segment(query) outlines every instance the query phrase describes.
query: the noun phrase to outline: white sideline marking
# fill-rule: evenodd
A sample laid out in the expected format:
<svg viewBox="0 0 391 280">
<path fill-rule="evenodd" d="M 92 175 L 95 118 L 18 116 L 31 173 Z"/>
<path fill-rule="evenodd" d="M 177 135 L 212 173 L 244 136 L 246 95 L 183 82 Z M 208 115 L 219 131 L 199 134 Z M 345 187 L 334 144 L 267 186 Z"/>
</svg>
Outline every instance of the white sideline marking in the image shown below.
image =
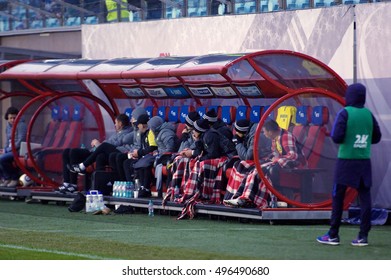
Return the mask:
<svg viewBox="0 0 391 280">
<path fill-rule="evenodd" d="M 10 245 L 4 244 L 0 244 L 0 247 L 12 249 L 16 249 L 30 251 L 44 253 L 52 253 L 62 255 L 73 256 L 80 257 L 97 260 L 109 260 L 111 259 L 101 257 L 99 256 L 87 254 L 81 254 L 68 252 L 53 250 L 42 249 L 25 247 L 23 246 Z"/>
</svg>

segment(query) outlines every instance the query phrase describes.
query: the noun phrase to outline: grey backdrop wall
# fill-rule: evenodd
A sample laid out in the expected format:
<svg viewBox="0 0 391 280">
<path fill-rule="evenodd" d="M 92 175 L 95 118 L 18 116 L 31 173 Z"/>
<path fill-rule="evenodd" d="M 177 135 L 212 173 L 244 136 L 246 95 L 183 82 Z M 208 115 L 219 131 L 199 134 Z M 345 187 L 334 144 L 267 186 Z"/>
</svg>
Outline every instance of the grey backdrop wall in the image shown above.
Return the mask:
<svg viewBox="0 0 391 280">
<path fill-rule="evenodd" d="M 355 80 L 365 84 L 368 89 L 367 107 L 371 109 L 379 120 L 383 135 L 382 143 L 373 147 L 374 174 L 373 195 L 374 206 L 391 209 L 391 167 L 390 163 L 391 145 L 390 139 L 391 119 L 391 97 L 389 93 L 391 86 L 391 71 L 389 66 L 391 59 L 391 3 L 376 3 L 351 6 L 344 5 L 336 7 L 272 13 L 196 18 L 187 18 L 142 22 L 118 23 L 103 25 L 82 25 L 82 49 L 83 57 L 93 59 L 127 57 L 156 57 L 163 53 L 180 56 L 185 55 L 200 55 L 220 52 L 225 53 L 248 52 L 270 49 L 284 49 L 301 52 L 317 58 L 332 68 L 349 83 Z M 354 21 L 356 21 L 356 37 L 354 30 Z M 353 52 L 355 45 L 357 52 Z"/>
</svg>

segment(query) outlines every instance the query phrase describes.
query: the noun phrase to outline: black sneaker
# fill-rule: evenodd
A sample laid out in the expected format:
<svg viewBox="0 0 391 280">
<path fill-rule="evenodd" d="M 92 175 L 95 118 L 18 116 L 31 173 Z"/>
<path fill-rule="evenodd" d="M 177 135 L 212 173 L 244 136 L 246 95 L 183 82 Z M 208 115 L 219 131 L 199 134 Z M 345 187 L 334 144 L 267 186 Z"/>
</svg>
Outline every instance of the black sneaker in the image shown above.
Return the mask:
<svg viewBox="0 0 391 280">
<path fill-rule="evenodd" d="M 151 191 L 148 189 L 142 186 L 138 192 L 138 198 L 147 198 L 151 197 Z"/>
<path fill-rule="evenodd" d="M 73 184 L 69 184 L 66 188 L 66 192 L 69 193 L 74 193 L 78 191 L 77 186 Z"/>
<path fill-rule="evenodd" d="M 133 207 L 132 206 L 120 205 L 115 211 L 114 209 L 114 213 L 117 214 L 133 214 L 135 211 Z"/>
<path fill-rule="evenodd" d="M 70 172 L 74 173 L 85 174 L 86 172 L 86 170 L 85 169 L 81 169 L 79 165 L 80 164 L 75 164 L 71 165 L 67 164 L 67 167 Z"/>
<path fill-rule="evenodd" d="M 61 193 L 64 193 L 65 195 L 67 187 L 68 186 L 66 186 L 63 184 L 59 186 L 57 191 Z"/>
<path fill-rule="evenodd" d="M 59 185 L 58 192 L 59 192 L 63 194 L 69 193 L 73 193 L 77 192 L 77 186 L 74 184 L 68 184 L 66 187 L 63 183 L 60 187 Z"/>
</svg>

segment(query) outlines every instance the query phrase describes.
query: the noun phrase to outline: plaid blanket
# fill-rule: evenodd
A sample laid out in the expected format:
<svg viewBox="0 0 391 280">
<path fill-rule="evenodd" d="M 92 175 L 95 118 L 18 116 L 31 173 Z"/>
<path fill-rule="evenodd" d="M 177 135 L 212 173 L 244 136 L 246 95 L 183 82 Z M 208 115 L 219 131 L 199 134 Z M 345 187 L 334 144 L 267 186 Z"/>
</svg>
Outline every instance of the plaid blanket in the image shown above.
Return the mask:
<svg viewBox="0 0 391 280">
<path fill-rule="evenodd" d="M 226 193 L 224 199 L 240 198 L 246 200 L 246 205 L 257 208 L 262 209 L 268 207 L 268 199 L 270 192 L 262 181 L 254 164 L 250 162 L 246 161 L 241 161 L 238 165 L 234 167 L 229 180 Z"/>
<path fill-rule="evenodd" d="M 199 200 L 204 202 L 220 204 L 221 202 L 222 184 L 221 186 L 222 174 L 222 166 L 227 159 L 227 157 L 222 157 L 215 159 L 210 159 L 202 161 L 197 160 L 189 175 L 189 177 L 186 181 L 184 175 L 183 180 L 184 183 L 183 188 L 183 194 L 182 198 L 180 202 L 184 202 L 189 199 L 198 191 L 200 192 L 199 196 Z"/>
<path fill-rule="evenodd" d="M 253 160 L 243 160 L 235 163 L 233 167 L 229 177 L 225 195 L 224 199 L 227 200 L 233 198 L 236 193 L 239 189 L 243 182 L 250 172 L 254 170 L 255 166 L 255 164 Z"/>
<path fill-rule="evenodd" d="M 186 157 L 180 156 L 175 157 L 171 165 L 170 172 L 172 175 L 171 181 L 169 185 L 169 188 L 175 188 L 175 186 L 182 186 L 182 180 L 186 170 L 187 166 L 189 163 L 191 159 Z"/>
</svg>

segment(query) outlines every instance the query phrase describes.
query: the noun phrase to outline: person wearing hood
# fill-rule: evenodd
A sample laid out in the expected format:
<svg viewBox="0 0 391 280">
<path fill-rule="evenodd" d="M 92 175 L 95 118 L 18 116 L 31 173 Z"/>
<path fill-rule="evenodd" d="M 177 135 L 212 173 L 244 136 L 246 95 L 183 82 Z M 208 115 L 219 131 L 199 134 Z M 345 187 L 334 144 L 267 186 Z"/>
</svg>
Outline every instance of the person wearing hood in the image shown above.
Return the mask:
<svg viewBox="0 0 391 280">
<path fill-rule="evenodd" d="M 369 109 L 364 107 L 366 99 L 366 87 L 358 82 L 347 87 L 346 94 L 345 93 L 346 104 L 344 108 L 338 112 L 332 129 L 331 136 L 334 142 L 339 145 L 338 156 L 335 169 L 333 190 L 332 195 L 332 211 L 329 231 L 324 235 L 317 238 L 318 243 L 330 245 L 340 245 L 339 229 L 341 222 L 345 193 L 348 186 L 357 189 L 360 204 L 360 229 L 357 238 L 352 241 L 350 245 L 357 246 L 364 246 L 368 245 L 368 235 L 371 228 L 371 211 L 372 207 L 370 190 L 372 185 L 371 154 L 371 145 L 380 142 L 382 135 L 377 121 Z"/>
<path fill-rule="evenodd" d="M 215 110 L 216 109 L 212 109 L 208 111 L 207 111 L 203 117 L 203 118 L 207 120 L 211 128 L 215 129 L 216 130 L 223 135 L 228 139 L 231 140 L 233 139 L 233 135 L 231 130 L 218 116 Z"/>
<path fill-rule="evenodd" d="M 156 137 L 156 141 L 158 148 L 158 154 L 156 157 L 154 164 L 155 168 L 156 188 L 158 192 L 158 197 L 162 197 L 162 193 L 163 171 L 162 173 L 163 166 L 167 166 L 170 162 L 173 154 L 177 152 L 179 144 L 179 140 L 176 134 L 176 128 L 174 124 L 169 122 L 163 122 L 163 119 L 157 116 L 150 120 L 149 125 L 154 133 Z M 151 173 L 152 175 L 152 167 L 151 169 Z"/>
<path fill-rule="evenodd" d="M 147 114 L 146 110 L 142 107 L 136 107 L 132 112 L 130 122 L 132 127 L 131 130 L 133 130 L 124 137 L 124 145 L 117 147 L 117 150 L 109 154 L 109 164 L 113 172 L 116 172 L 116 177 L 118 181 L 126 181 L 126 177 L 123 166 L 125 161 L 128 159 L 128 153 L 140 148 L 141 146 L 140 139 L 137 135 L 138 131 L 137 120 L 141 115 L 145 115 Z"/>
<path fill-rule="evenodd" d="M 148 122 L 150 119 L 147 114 L 141 114 L 136 121 L 137 131 L 135 138 L 135 143 L 140 143 L 138 147 L 131 151 L 127 155 L 128 159 L 123 162 L 123 168 L 125 175 L 127 181 L 135 181 L 136 177 L 141 181 L 141 187 L 145 184 L 135 170 L 136 163 L 141 166 L 143 162 L 146 162 L 145 165 L 149 165 L 149 159 L 151 158 L 153 163 L 153 153 L 157 150 L 157 146 L 154 133 L 148 128 Z M 143 197 L 144 194 L 142 190 L 139 194 L 139 197 Z M 145 193 L 146 196 L 150 195 L 150 193 Z"/>
<path fill-rule="evenodd" d="M 93 139 L 91 142 L 91 149 L 79 148 L 68 148 L 64 150 L 62 155 L 63 163 L 63 184 L 58 189 L 61 193 L 73 192 L 77 192 L 77 173 L 86 174 L 86 168 L 96 162 L 96 170 L 104 170 L 108 162 L 110 152 L 111 153 L 117 151 L 117 147 L 128 144 L 124 142 L 125 138 L 132 130 L 129 121 L 129 117 L 124 114 L 120 114 L 115 118 L 115 122 L 114 124 L 116 132 L 108 139 L 102 142 L 97 139 Z"/>
<path fill-rule="evenodd" d="M 248 175 L 256 169 L 254 159 L 254 140 L 257 127 L 257 123 L 252 123 L 247 119 L 242 119 L 235 122 L 234 125 L 235 133 L 233 139 L 240 160 L 235 162 L 229 177 L 226 192 L 223 201 L 225 205 L 230 206 L 230 200 L 242 196 L 246 183 L 250 184 L 252 183 L 247 181 Z M 269 139 L 261 132 L 259 140 L 259 158 L 261 163 L 267 161 L 272 152 L 271 149 L 271 140 Z M 261 195 L 267 195 L 267 193 L 263 191 L 258 194 L 259 188 L 254 188 L 245 194 L 249 197 L 258 197 Z M 258 198 L 253 201 L 262 201 Z"/>
<path fill-rule="evenodd" d="M 12 131 L 15 119 L 20 110 L 14 107 L 9 107 L 5 113 L 4 117 L 7 122 L 6 129 L 6 145 L 0 153 L 0 179 L 2 179 L 2 182 L 0 182 L 1 187 L 15 187 L 18 185 L 19 173 L 19 169 L 15 167 L 13 163 L 14 157 L 12 150 Z M 21 149 L 20 148 L 21 142 L 26 141 L 27 127 L 23 119 L 21 119 L 18 123 L 15 131 L 14 144 L 17 150 Z"/>
</svg>

